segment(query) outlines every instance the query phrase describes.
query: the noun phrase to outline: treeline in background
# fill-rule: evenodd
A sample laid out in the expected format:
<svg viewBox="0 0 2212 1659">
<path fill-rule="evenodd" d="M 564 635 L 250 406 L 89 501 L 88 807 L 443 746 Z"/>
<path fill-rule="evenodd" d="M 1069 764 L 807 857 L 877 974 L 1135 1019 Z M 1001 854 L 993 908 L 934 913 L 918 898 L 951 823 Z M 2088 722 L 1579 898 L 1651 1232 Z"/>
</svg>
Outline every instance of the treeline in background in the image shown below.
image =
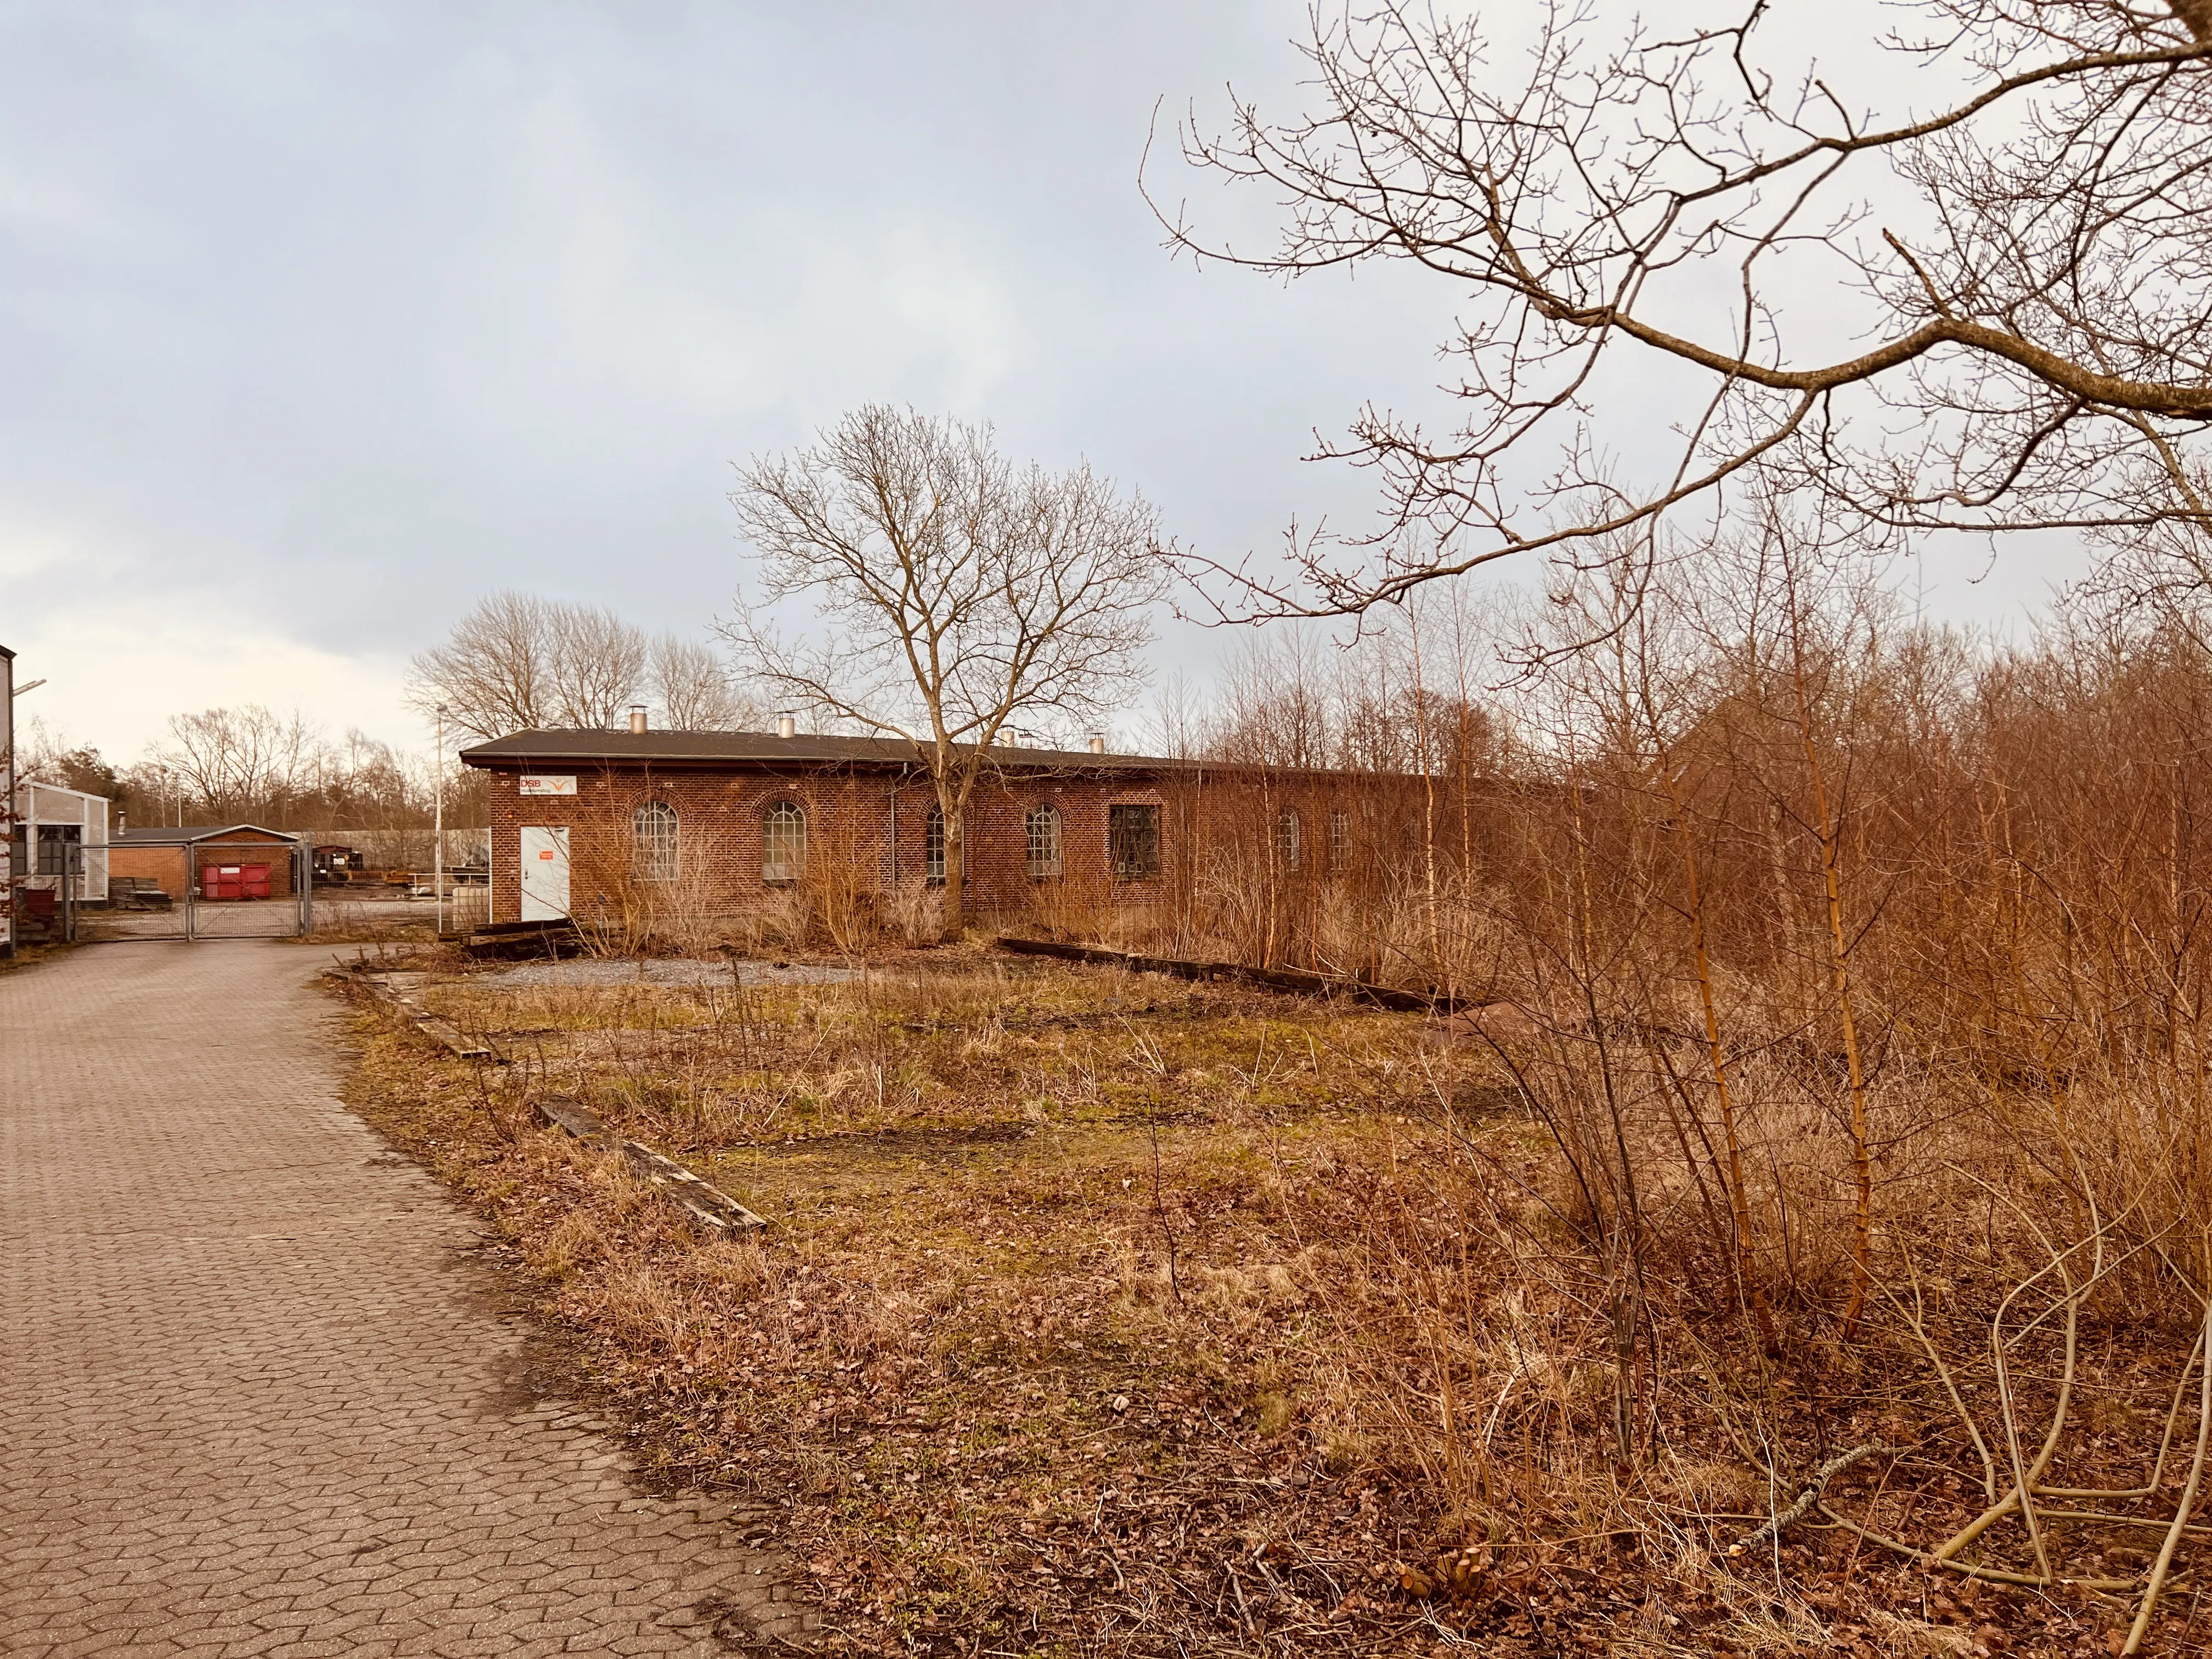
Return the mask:
<svg viewBox="0 0 2212 1659">
<path fill-rule="evenodd" d="M 273 829 L 413 834 L 432 825 L 436 806 L 434 775 L 427 745 L 418 753 L 353 729 L 334 741 L 299 714 L 251 704 L 172 714 L 165 738 L 138 761 L 119 764 L 33 718 L 21 733 L 23 775 L 111 798 L 131 825 L 252 823 Z M 760 714 L 718 650 L 670 634 L 651 635 L 605 609 L 504 591 L 488 596 L 457 623 L 442 643 L 413 660 L 406 696 L 432 729 L 442 714 L 449 748 L 530 727 L 620 728 L 633 704 L 645 704 L 665 729 L 720 729 L 758 724 Z M 448 826 L 475 830 L 488 827 L 488 798 L 482 774 L 449 769 L 444 808 Z"/>
</svg>

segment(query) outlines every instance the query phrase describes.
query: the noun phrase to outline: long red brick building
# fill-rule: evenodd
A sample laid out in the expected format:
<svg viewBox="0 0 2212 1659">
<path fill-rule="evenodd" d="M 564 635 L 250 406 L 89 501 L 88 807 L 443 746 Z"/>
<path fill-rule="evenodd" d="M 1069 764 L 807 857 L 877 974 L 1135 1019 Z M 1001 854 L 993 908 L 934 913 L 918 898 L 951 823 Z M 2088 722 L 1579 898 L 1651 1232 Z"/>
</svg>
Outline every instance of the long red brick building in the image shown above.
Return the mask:
<svg viewBox="0 0 2212 1659">
<path fill-rule="evenodd" d="M 465 750 L 463 762 L 489 775 L 492 831 L 491 918 L 495 922 L 635 915 L 641 909 L 737 915 L 801 892 L 848 909 L 942 884 L 945 843 L 933 784 L 910 747 L 895 740 L 795 733 L 530 730 Z M 1088 750 L 997 748 L 967 815 L 964 890 L 969 915 L 985 922 L 1030 918 L 1081 929 L 1187 933 L 1194 908 L 1224 900 L 1251 912 L 1262 955 L 1274 952 L 1275 911 L 1309 907 L 1322 890 L 1372 884 L 1410 858 L 1435 817 L 1421 778 L 1251 767 Z"/>
</svg>

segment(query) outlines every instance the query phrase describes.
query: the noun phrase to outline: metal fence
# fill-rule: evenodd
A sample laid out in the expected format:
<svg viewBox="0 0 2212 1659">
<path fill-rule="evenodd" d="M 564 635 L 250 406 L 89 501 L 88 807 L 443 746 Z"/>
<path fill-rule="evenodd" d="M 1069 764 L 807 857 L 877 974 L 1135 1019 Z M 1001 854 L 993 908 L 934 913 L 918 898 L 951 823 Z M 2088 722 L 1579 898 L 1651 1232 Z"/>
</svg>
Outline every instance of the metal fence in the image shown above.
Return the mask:
<svg viewBox="0 0 2212 1659">
<path fill-rule="evenodd" d="M 66 937 L 86 943 L 156 939 L 191 940 L 304 937 L 313 928 L 313 854 L 307 842 L 201 842 L 179 844 L 178 892 L 155 886 L 127 890 L 111 877 L 108 907 L 101 910 L 73 906 Z"/>
</svg>

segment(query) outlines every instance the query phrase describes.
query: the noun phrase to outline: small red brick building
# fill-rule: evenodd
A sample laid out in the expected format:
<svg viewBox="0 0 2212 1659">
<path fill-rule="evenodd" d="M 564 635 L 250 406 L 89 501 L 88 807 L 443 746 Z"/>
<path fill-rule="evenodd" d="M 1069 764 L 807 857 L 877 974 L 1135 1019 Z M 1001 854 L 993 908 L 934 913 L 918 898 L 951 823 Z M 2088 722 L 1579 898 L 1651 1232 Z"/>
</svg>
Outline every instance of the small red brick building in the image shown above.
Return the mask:
<svg viewBox="0 0 2212 1659">
<path fill-rule="evenodd" d="M 933 784 L 909 746 L 892 740 L 803 733 L 529 730 L 463 750 L 463 762 L 489 775 L 492 921 L 512 922 L 678 907 L 692 913 L 743 913 L 793 889 L 861 904 L 942 884 L 945 848 Z M 1094 930 L 1111 917 L 1168 916 L 1241 875 L 1243 889 L 1284 897 L 1352 883 L 1404 858 L 1407 833 L 1420 829 L 1420 778 L 1255 768 L 1087 751 L 1000 748 L 972 796 L 966 824 L 965 904 L 977 920 L 1034 919 Z"/>
<path fill-rule="evenodd" d="M 128 829 L 110 839 L 107 869 L 112 884 L 151 883 L 174 900 L 183 900 L 188 882 L 198 887 L 198 896 L 210 901 L 289 897 L 294 895 L 293 865 L 301 843 L 298 837 L 249 823 L 214 826 L 155 826 Z"/>
</svg>

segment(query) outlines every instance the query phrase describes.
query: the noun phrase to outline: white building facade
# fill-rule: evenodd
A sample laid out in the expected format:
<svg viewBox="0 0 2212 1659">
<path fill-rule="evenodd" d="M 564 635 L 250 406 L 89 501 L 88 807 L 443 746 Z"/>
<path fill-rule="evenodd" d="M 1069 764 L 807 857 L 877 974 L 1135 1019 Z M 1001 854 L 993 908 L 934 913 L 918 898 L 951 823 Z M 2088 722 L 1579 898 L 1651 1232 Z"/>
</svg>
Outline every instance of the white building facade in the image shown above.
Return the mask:
<svg viewBox="0 0 2212 1659">
<path fill-rule="evenodd" d="M 14 880 L 24 888 L 61 893 L 66 882 L 69 898 L 76 903 L 105 903 L 108 898 L 108 853 L 111 802 L 105 797 L 28 780 L 17 783 L 14 792 L 14 822 L 9 825 Z"/>
</svg>

